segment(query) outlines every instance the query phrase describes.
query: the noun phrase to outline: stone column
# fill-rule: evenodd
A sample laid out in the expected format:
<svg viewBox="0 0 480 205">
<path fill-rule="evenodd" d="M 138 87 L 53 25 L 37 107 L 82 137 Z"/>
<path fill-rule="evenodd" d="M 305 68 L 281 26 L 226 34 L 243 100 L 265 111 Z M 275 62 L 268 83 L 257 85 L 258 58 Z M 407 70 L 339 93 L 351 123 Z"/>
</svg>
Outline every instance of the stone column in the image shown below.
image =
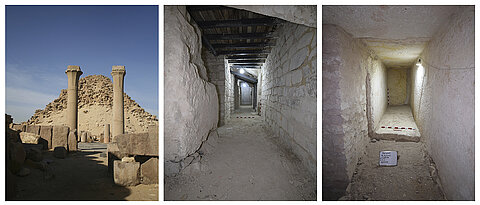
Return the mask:
<svg viewBox="0 0 480 205">
<path fill-rule="evenodd" d="M 126 75 L 125 66 L 112 66 L 112 72 L 111 72 L 113 79 L 113 113 L 112 134 L 112 138 L 120 134 L 124 134 L 124 101 L 123 94 L 124 82 L 123 84 L 125 73 Z"/>
<path fill-rule="evenodd" d="M 109 143 L 110 141 L 110 124 L 105 124 L 104 137 L 104 143 Z"/>
<path fill-rule="evenodd" d="M 78 102 L 78 98 L 77 93 L 79 77 L 83 74 L 79 66 L 69 65 L 68 65 L 67 69 L 65 72 L 68 78 L 67 99 L 67 125 L 70 129 L 71 130 L 77 130 L 78 108 L 77 110 Z"/>
</svg>

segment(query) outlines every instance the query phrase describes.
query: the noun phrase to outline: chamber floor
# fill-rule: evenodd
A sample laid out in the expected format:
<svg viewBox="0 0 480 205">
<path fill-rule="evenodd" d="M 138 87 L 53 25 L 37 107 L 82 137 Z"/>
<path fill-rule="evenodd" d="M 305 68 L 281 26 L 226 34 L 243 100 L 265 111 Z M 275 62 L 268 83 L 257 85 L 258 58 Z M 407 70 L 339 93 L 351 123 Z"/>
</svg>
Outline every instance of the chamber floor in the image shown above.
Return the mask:
<svg viewBox="0 0 480 205">
<path fill-rule="evenodd" d="M 388 106 L 375 132 L 374 138 L 379 139 L 401 141 L 409 141 L 418 142 L 420 138 L 420 133 L 416 124 L 413 117 L 412 112 L 409 105 L 401 105 L 397 106 Z"/>
</svg>

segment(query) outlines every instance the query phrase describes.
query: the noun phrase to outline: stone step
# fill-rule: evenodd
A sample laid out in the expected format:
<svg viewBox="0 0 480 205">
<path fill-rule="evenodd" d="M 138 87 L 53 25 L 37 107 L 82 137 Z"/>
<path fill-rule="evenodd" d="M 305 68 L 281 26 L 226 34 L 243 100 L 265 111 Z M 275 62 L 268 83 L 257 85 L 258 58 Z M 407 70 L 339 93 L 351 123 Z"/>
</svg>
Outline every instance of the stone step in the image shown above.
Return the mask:
<svg viewBox="0 0 480 205">
<path fill-rule="evenodd" d="M 400 105 L 398 106 L 389 106 L 386 110 L 379 123 L 372 138 L 377 139 L 398 141 L 401 142 L 420 142 L 420 133 L 416 124 L 413 117 L 410 107 L 407 105 Z"/>
<path fill-rule="evenodd" d="M 380 140 L 388 140 L 400 142 L 419 142 L 420 140 L 420 135 L 411 135 L 399 133 L 374 133 L 376 134 L 372 137 L 375 139 Z"/>
</svg>

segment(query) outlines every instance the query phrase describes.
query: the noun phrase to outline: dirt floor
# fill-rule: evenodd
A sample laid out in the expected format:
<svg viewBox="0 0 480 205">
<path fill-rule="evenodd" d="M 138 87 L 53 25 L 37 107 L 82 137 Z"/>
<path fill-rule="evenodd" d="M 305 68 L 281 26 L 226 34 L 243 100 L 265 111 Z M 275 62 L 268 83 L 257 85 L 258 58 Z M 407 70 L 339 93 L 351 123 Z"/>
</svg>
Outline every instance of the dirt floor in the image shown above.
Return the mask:
<svg viewBox="0 0 480 205">
<path fill-rule="evenodd" d="M 251 109 L 242 108 L 239 113 L 232 115 L 232 120 L 218 129 L 218 140 L 212 151 L 204 154 L 196 169 L 188 168 L 180 174 L 174 177 L 165 177 L 165 200 L 316 200 L 316 180 L 310 176 L 300 163 L 299 159 L 280 144 L 277 138 L 273 137 L 264 130 L 260 116 L 251 113 Z"/>
<path fill-rule="evenodd" d="M 28 176 L 22 177 L 16 177 L 17 187 L 17 192 L 15 200 L 158 200 L 158 185 L 140 185 L 132 187 L 124 187 L 118 186 L 113 183 L 113 177 L 107 173 L 107 159 L 105 153 L 106 149 L 99 143 L 91 143 L 90 149 L 86 149 L 75 153 L 71 153 L 64 159 L 59 159 L 52 156 L 53 152 L 49 151 L 44 151 L 43 155 L 44 161 L 49 162 L 47 171 L 42 171 L 27 165 L 31 172 Z"/>
<path fill-rule="evenodd" d="M 399 142 L 380 140 L 381 141 L 371 142 L 366 146 L 366 155 L 362 156 L 357 165 L 352 181 L 347 189 L 347 194 L 339 200 L 445 200 L 444 195 L 436 182 L 437 178 L 435 165 L 431 162 L 425 151 L 425 147 L 422 143 L 408 142 Z M 379 167 L 379 151 L 397 151 L 399 156 L 398 161 L 398 165 L 393 167 Z"/>
</svg>

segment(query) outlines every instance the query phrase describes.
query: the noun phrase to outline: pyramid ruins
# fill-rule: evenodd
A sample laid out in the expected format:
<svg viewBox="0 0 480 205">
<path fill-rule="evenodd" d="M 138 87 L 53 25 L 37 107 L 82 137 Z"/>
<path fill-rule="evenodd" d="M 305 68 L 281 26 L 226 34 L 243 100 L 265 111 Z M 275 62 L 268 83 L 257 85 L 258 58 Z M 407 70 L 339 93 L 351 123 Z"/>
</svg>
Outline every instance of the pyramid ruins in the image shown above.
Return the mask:
<svg viewBox="0 0 480 205">
<path fill-rule="evenodd" d="M 88 131 L 93 136 L 99 137 L 104 131 L 104 124 L 112 124 L 113 88 L 111 79 L 102 75 L 91 75 L 80 79 L 78 87 L 78 128 L 79 132 L 84 132 Z M 136 133 L 147 132 L 150 125 L 154 126 L 159 124 L 156 116 L 152 115 L 145 110 L 125 93 L 124 94 L 125 133 Z M 28 120 L 27 124 L 32 125 L 63 125 L 67 120 L 67 89 L 62 89 L 58 98 L 46 105 L 44 109 L 40 110 L 36 110 L 34 115 Z"/>
</svg>

